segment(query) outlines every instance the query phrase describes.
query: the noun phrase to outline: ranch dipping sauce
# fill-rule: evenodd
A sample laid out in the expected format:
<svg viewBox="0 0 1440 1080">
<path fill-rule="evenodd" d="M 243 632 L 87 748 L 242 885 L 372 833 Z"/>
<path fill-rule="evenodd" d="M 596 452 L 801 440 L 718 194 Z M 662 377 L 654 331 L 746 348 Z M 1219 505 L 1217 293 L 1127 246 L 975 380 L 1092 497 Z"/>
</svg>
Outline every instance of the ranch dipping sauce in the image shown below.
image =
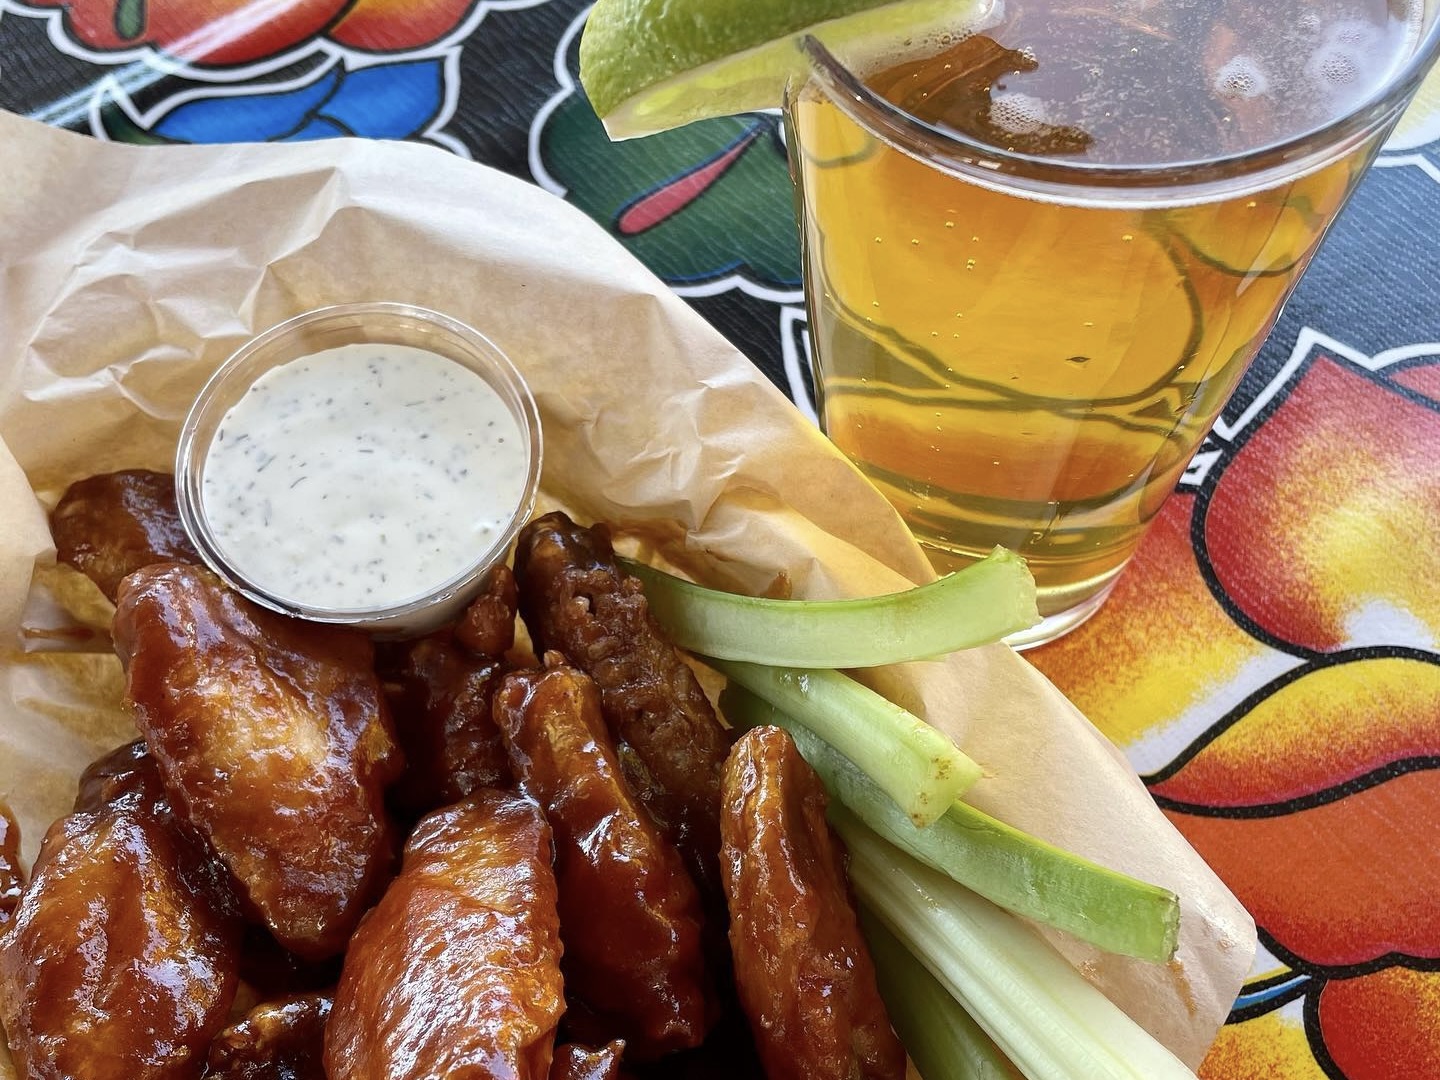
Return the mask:
<svg viewBox="0 0 1440 1080">
<path fill-rule="evenodd" d="M 262 374 L 223 416 L 207 449 L 200 491 L 203 510 L 216 545 L 235 572 L 277 599 L 312 608 L 354 612 L 394 606 L 430 595 L 471 567 L 501 539 L 526 494 L 527 444 L 510 409 L 484 378 L 458 363 L 426 349 L 400 344 L 349 344 L 293 359 Z"/>
</svg>

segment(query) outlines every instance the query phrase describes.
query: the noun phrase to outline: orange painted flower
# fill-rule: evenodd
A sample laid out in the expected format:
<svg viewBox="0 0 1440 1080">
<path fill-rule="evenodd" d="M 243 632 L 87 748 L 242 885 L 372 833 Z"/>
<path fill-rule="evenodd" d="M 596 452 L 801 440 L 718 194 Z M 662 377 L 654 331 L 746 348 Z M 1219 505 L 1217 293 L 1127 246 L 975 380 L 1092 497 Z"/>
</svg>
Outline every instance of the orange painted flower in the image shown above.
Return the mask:
<svg viewBox="0 0 1440 1080">
<path fill-rule="evenodd" d="M 1198 1073 L 1200 1080 L 1335 1080 L 1324 1072 L 1311 1051 L 1304 1015 L 1293 1008 L 1276 1009 L 1242 1023 L 1231 1023 L 1222 1029 Z"/>
<path fill-rule="evenodd" d="M 1440 768 L 1440 739 L 1434 738 L 1435 713 L 1428 718 L 1431 735 L 1411 729 L 1404 737 L 1419 753 L 1372 770 L 1374 755 L 1362 736 L 1340 746 L 1304 736 L 1304 715 L 1337 704 L 1322 668 L 1282 687 L 1267 703 L 1284 702 L 1276 708 L 1257 710 L 1245 719 L 1263 745 L 1252 748 L 1261 766 L 1256 776 L 1240 774 L 1238 787 L 1227 782 L 1236 773 L 1208 759 L 1236 749 L 1213 744 L 1156 789 L 1187 789 L 1205 802 L 1159 798 L 1169 817 L 1251 911 L 1271 952 L 1311 969 L 1351 969 L 1399 958 L 1440 959 Z M 1341 706 L 1358 737 L 1373 717 L 1361 706 Z M 1440 665 L 1415 663 L 1439 687 Z M 1309 790 L 1298 796 L 1292 775 L 1310 775 Z M 1275 714 L 1286 707 L 1296 722 L 1285 725 Z M 1403 675 L 1376 670 L 1370 675 L 1377 681 Z M 1361 661 L 1350 666 L 1380 668 L 1385 661 Z M 1265 792 L 1267 774 L 1282 781 Z M 1192 766 L 1205 775 L 1187 784 Z"/>
<path fill-rule="evenodd" d="M 1164 508 L 1107 608 L 1069 637 L 1029 655 L 1131 755 L 1163 810 L 1254 914 L 1265 950 L 1201 1073 L 1205 1080 L 1387 1080 L 1440 1075 L 1440 755 L 1440 549 L 1431 542 L 1440 513 L 1440 363 L 1428 356 L 1370 371 L 1322 356 L 1310 360 L 1193 494 L 1180 493 Z"/>
<path fill-rule="evenodd" d="M 281 54 L 305 42 L 327 37 L 344 46 L 367 52 L 409 52 L 437 42 L 453 31 L 474 7 L 476 0 L 197 0 L 30 0 L 30 9 L 59 9 L 66 35 L 87 50 L 105 53 L 149 47 L 177 60 L 208 67 L 244 65 Z"/>
<path fill-rule="evenodd" d="M 1120 578 L 1109 601 L 1089 622 L 1057 642 L 1026 654 L 1111 739 L 1126 749 L 1179 722 L 1181 730 L 1165 732 L 1166 743 L 1181 740 L 1164 758 L 1168 760 L 1196 733 L 1183 730 L 1186 716 L 1209 716 L 1285 670 L 1293 663 L 1245 632 L 1212 594 L 1196 560 L 1190 538 L 1197 501 L 1194 495 L 1180 491 L 1164 504 L 1128 570 Z"/>
<path fill-rule="evenodd" d="M 1435 405 L 1440 406 L 1440 363 L 1428 362 L 1427 363 L 1400 368 L 1392 373 L 1391 381 L 1413 392 L 1421 399 Z"/>
<path fill-rule="evenodd" d="M 1440 382 L 1440 367 L 1432 363 L 1400 372 L 1394 382 L 1378 376 L 1370 377 L 1320 356 L 1277 409 L 1235 455 L 1216 484 L 1205 514 L 1203 539 L 1218 583 L 1260 634 L 1303 649 L 1326 653 L 1354 644 L 1396 640 L 1421 628 L 1432 644 L 1440 640 L 1440 548 L 1431 538 L 1440 515 L 1440 411 L 1421 391 Z"/>
<path fill-rule="evenodd" d="M 1400 1077 L 1440 1077 L 1440 973 L 1393 966 L 1366 976 L 1328 982 L 1319 994 L 1316 1015 L 1323 1034 L 1323 1053 L 1346 1080 L 1393 1080 Z"/>
<path fill-rule="evenodd" d="M 417 50 L 436 43 L 453 31 L 475 6 L 477 0 L 357 0 L 331 29 L 328 35 L 337 43 L 365 52 L 399 52 Z"/>
<path fill-rule="evenodd" d="M 1283 808 L 1299 810 L 1357 792 L 1382 777 L 1431 763 L 1440 753 L 1440 662 L 1420 654 L 1415 657 L 1379 657 L 1296 670 L 1295 675 L 1269 688 L 1259 701 L 1232 719 L 1218 724 L 1165 771 L 1150 778 L 1150 790 L 1166 807 L 1197 807 L 1272 814 Z"/>
</svg>

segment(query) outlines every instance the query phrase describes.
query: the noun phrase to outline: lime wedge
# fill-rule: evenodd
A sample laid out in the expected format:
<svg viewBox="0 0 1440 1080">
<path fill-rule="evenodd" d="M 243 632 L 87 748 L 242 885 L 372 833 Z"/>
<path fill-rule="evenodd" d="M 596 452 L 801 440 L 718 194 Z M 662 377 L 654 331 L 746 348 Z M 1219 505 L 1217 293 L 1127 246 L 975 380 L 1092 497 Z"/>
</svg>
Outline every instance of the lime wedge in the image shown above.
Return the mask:
<svg viewBox="0 0 1440 1080">
<path fill-rule="evenodd" d="M 612 139 L 624 139 L 659 132 L 701 119 L 780 106 L 786 81 L 806 67 L 798 44 L 805 34 L 813 35 L 854 67 L 892 54 L 900 60 L 911 50 L 942 49 L 950 37 L 974 27 L 992 5 L 992 0 L 598 0 L 589 16 L 580 44 L 580 80 Z"/>
</svg>

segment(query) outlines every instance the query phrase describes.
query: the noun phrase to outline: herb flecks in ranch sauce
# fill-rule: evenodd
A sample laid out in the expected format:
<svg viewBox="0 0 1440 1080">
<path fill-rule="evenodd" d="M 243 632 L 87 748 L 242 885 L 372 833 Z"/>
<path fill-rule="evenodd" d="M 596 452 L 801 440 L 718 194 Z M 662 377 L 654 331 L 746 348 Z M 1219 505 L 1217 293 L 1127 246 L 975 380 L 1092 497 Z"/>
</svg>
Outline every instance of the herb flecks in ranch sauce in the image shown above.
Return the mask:
<svg viewBox="0 0 1440 1080">
<path fill-rule="evenodd" d="M 398 345 L 347 345 L 294 360 L 266 372 L 225 415 L 210 446 L 202 478 L 204 509 L 217 544 L 236 572 L 255 586 L 283 600 L 315 608 L 357 610 L 389 606 L 426 596 L 466 569 L 500 538 L 523 497 L 527 465 L 526 446 L 516 421 L 494 389 L 473 371 L 428 350 Z"/>
</svg>

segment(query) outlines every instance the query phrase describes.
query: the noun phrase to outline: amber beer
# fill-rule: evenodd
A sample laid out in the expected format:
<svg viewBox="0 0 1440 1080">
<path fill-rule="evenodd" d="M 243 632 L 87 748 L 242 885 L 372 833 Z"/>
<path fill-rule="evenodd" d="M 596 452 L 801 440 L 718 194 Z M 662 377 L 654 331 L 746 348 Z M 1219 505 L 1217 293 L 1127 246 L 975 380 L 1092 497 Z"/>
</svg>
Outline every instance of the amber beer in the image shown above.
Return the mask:
<svg viewBox="0 0 1440 1080">
<path fill-rule="evenodd" d="M 1024 553 L 1039 584 L 1044 638 L 1063 631 L 1097 608 L 1246 368 L 1330 222 L 1380 142 L 1379 124 L 1302 159 L 1264 153 L 1351 111 L 1388 81 L 1413 51 L 1421 21 L 1416 0 L 1160 0 L 1114 3 L 1007 0 L 988 14 L 991 22 L 923 58 L 886 66 L 865 76 L 866 94 L 812 44 L 816 74 L 791 97 L 787 119 L 802 208 L 816 380 L 824 430 L 892 500 L 941 570 L 963 565 L 1000 544 Z"/>
</svg>

